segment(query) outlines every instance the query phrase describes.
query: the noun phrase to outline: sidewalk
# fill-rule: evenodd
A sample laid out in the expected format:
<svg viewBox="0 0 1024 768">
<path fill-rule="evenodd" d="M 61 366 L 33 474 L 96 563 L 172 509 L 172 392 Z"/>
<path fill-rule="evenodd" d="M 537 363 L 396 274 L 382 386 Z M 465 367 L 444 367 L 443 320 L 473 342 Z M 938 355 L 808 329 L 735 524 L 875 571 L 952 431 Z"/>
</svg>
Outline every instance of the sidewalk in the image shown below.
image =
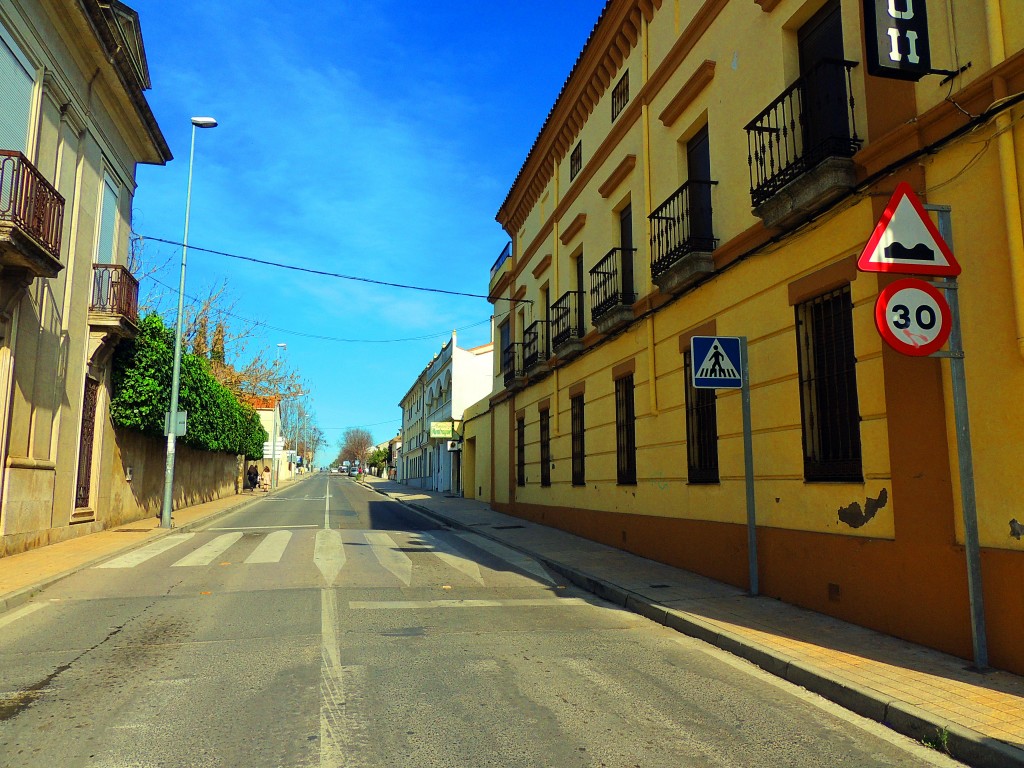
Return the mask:
<svg viewBox="0 0 1024 768">
<path fill-rule="evenodd" d="M 768 598 L 748 598 L 742 590 L 560 531 L 491 510 L 485 503 L 423 491 L 371 476 L 363 476 L 373 490 L 407 504 L 451 526 L 472 531 L 535 557 L 553 572 L 601 598 L 746 659 L 772 673 L 909 736 L 944 749 L 959 761 L 984 768 L 1024 767 L 1024 678 L 999 670 L 982 675 L 966 671 L 967 661 Z M 174 511 L 174 529 L 161 529 L 153 518 L 0 559 L 0 614 L 25 603 L 37 592 L 72 573 L 166 535 L 184 531 L 264 498 L 263 494 L 245 493 Z"/>
<path fill-rule="evenodd" d="M 485 503 L 421 490 L 367 475 L 366 481 L 374 490 L 416 508 L 453 527 L 469 530 L 535 557 L 550 570 L 599 597 L 744 658 L 770 672 L 908 736 L 942 749 L 967 765 L 997 768 L 1024 767 L 1024 678 L 999 670 L 980 675 L 966 670 L 967 661 L 769 598 L 749 598 L 743 590 L 578 537 L 572 534 L 493 511 Z"/>
</svg>

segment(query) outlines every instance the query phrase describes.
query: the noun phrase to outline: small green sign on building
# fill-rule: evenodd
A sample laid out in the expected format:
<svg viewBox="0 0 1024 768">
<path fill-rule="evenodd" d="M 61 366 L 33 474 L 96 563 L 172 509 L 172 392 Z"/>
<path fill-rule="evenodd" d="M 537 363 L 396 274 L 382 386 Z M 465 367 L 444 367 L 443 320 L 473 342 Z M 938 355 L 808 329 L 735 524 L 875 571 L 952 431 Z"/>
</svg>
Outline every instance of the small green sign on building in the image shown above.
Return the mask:
<svg viewBox="0 0 1024 768">
<path fill-rule="evenodd" d="M 430 422 L 430 438 L 452 439 L 454 430 L 454 423 L 451 421 L 445 421 L 441 422 Z"/>
</svg>

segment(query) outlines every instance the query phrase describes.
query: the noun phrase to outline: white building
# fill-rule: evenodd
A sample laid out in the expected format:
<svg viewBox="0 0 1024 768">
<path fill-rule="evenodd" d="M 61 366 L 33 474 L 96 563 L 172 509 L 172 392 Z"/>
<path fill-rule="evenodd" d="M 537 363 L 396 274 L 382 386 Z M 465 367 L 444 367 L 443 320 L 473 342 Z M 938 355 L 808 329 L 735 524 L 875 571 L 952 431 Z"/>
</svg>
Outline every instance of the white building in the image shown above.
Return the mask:
<svg viewBox="0 0 1024 768">
<path fill-rule="evenodd" d="M 461 423 L 465 409 L 490 393 L 492 384 L 492 364 L 493 344 L 489 343 L 470 349 L 458 348 L 456 333 L 449 340 L 419 375 L 399 404 L 403 412 L 401 465 L 398 475 L 402 482 L 413 486 L 441 492 L 461 493 Z"/>
</svg>

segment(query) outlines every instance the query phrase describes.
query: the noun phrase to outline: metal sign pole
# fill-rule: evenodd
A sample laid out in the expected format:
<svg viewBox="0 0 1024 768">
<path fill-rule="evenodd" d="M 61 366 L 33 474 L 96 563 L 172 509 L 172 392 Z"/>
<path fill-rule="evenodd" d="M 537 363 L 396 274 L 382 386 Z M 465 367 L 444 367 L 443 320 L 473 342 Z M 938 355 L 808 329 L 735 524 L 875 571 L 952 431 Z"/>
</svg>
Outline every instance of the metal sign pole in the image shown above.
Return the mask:
<svg viewBox="0 0 1024 768">
<path fill-rule="evenodd" d="M 746 499 L 747 531 L 748 560 L 750 595 L 756 597 L 759 593 L 757 554 L 756 522 L 752 441 L 752 434 L 747 337 L 740 337 L 740 355 L 742 382 L 741 394 L 742 406 Z"/>
<path fill-rule="evenodd" d="M 981 670 L 988 669 L 987 639 L 977 518 L 972 449 L 971 443 L 965 369 L 956 278 L 938 283 L 945 291 L 952 318 L 952 325 L 949 340 L 950 352 L 935 355 L 949 358 L 950 366 L 960 483 L 972 632 L 975 667 Z M 926 205 L 926 209 L 937 212 L 939 232 L 948 244 L 952 242 L 950 206 Z"/>
</svg>

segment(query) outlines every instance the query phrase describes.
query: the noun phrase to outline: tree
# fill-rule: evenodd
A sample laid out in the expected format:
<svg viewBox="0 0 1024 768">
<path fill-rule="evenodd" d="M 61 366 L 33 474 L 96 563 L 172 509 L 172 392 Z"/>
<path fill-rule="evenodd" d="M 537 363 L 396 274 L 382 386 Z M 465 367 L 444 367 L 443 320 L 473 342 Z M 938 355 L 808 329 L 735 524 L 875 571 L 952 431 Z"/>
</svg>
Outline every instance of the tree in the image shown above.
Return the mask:
<svg viewBox="0 0 1024 768">
<path fill-rule="evenodd" d="M 386 476 L 390 458 L 390 453 L 386 445 L 374 449 L 370 454 L 367 460 L 368 465 L 377 469 L 379 476 Z"/>
<path fill-rule="evenodd" d="M 340 444 L 340 449 L 336 463 L 340 463 L 345 460 L 352 461 L 359 460 L 361 464 L 365 463 L 366 457 L 373 445 L 372 435 L 366 430 L 362 428 L 351 428 L 345 431 Z"/>
</svg>

